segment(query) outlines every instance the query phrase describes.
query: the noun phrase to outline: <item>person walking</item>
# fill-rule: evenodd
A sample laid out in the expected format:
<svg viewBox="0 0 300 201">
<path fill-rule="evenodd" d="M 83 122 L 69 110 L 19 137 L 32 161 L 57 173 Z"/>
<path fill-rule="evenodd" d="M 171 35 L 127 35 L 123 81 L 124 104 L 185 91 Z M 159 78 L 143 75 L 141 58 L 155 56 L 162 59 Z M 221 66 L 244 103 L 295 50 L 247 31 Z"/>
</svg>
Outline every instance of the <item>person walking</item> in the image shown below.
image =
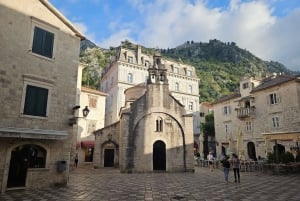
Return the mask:
<svg viewBox="0 0 300 201">
<path fill-rule="evenodd" d="M 232 161 L 233 169 L 234 173 L 235 183 L 237 182 L 240 183 L 240 161 L 238 157 L 234 152 L 232 155 Z"/>
<path fill-rule="evenodd" d="M 76 153 L 74 162 L 74 166 L 77 167 L 78 163 L 78 153 Z"/>
<path fill-rule="evenodd" d="M 227 156 L 225 156 L 223 160 L 221 162 L 224 170 L 224 174 L 225 182 L 228 183 L 228 178 L 230 167 L 230 163 L 228 159 L 230 158 Z"/>
<path fill-rule="evenodd" d="M 209 165 L 210 171 L 213 171 L 213 163 L 214 157 L 212 153 L 213 152 L 209 152 L 208 157 L 207 157 Z"/>
</svg>

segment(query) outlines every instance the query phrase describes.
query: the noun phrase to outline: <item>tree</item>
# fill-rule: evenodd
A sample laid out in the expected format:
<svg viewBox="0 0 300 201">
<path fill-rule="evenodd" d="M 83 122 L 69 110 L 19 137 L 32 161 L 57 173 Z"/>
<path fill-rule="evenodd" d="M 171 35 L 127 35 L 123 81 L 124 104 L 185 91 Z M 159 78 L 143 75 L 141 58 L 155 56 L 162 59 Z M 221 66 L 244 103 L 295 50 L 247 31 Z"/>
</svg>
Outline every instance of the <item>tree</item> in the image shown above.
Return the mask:
<svg viewBox="0 0 300 201">
<path fill-rule="evenodd" d="M 209 152 L 210 151 L 214 151 L 212 152 L 216 153 L 215 136 L 214 119 L 214 114 L 212 113 L 210 113 L 205 116 L 205 123 L 201 123 L 201 129 L 203 132 L 203 137 L 204 141 L 203 142 L 203 150 L 205 157 Z"/>
</svg>

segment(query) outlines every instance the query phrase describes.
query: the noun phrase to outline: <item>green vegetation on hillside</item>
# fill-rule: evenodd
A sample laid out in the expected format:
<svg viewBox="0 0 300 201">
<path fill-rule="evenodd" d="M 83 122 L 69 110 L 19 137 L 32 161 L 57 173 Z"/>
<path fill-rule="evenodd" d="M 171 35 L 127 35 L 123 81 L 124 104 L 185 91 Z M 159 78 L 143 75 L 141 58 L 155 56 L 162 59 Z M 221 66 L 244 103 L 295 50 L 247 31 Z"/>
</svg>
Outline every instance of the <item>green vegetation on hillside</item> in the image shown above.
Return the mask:
<svg viewBox="0 0 300 201">
<path fill-rule="evenodd" d="M 200 95 L 200 102 L 205 101 L 213 101 L 236 90 L 242 77 L 251 76 L 261 77 L 273 72 L 280 72 L 291 73 L 283 65 L 277 62 L 267 62 L 260 59 L 249 52 L 240 48 L 234 43 L 225 43 L 215 39 L 210 41 L 207 43 L 197 43 L 188 41 L 182 45 L 171 49 L 162 49 L 160 50 L 163 56 L 174 59 L 179 59 L 183 62 L 193 65 L 197 70 L 197 74 L 200 79 L 199 89 Z"/>
<path fill-rule="evenodd" d="M 153 55 L 156 51 L 160 51 L 162 56 L 168 58 L 192 65 L 196 68 L 197 75 L 200 79 L 199 86 L 200 98 L 200 102 L 207 101 L 213 102 L 222 96 L 229 94 L 236 90 L 242 77 L 251 76 L 261 77 L 274 72 L 282 72 L 286 74 L 291 74 L 293 73 L 280 63 L 272 61 L 271 62 L 263 61 L 248 51 L 240 48 L 234 43 L 225 43 L 214 39 L 206 43 L 189 41 L 175 48 L 158 50 L 151 48 L 141 47 L 143 53 Z M 88 67 L 83 71 L 83 85 L 87 85 L 92 88 L 99 88 L 99 84 L 101 77 L 101 69 L 107 65 L 112 55 L 115 56 L 116 48 L 110 48 L 108 51 L 100 48 L 87 49 L 82 52 L 80 61 L 87 64 Z M 128 41 L 123 41 L 121 44 L 124 48 L 136 50 L 136 45 Z"/>
<path fill-rule="evenodd" d="M 87 66 L 83 69 L 82 76 L 82 85 L 85 86 L 90 87 L 88 88 L 98 89 L 100 85 L 101 73 L 102 68 L 104 68 L 109 62 L 112 55 L 115 55 L 115 49 L 107 50 L 101 49 L 97 47 L 93 47 L 95 48 L 89 49 L 90 48 L 83 50 L 85 51 L 81 53 L 80 58 L 80 62 L 86 65 Z"/>
</svg>

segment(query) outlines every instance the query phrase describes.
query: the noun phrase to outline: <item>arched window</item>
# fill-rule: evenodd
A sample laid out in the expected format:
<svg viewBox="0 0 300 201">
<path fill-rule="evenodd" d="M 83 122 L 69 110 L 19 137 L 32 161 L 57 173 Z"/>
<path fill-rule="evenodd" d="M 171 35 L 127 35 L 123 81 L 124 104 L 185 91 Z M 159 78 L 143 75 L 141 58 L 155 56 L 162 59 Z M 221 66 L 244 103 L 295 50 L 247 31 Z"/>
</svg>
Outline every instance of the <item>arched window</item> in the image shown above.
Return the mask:
<svg viewBox="0 0 300 201">
<path fill-rule="evenodd" d="M 133 74 L 132 73 L 128 73 L 127 80 L 128 83 L 132 83 L 133 81 Z"/>
<path fill-rule="evenodd" d="M 156 120 L 156 131 L 158 132 L 162 132 L 163 130 L 163 119 L 160 117 L 159 116 Z"/>
<path fill-rule="evenodd" d="M 191 95 L 192 91 L 192 85 L 189 85 L 188 88 L 188 93 L 190 93 Z"/>
<path fill-rule="evenodd" d="M 174 88 L 175 91 L 179 91 L 179 84 L 180 83 L 176 82 Z"/>
</svg>

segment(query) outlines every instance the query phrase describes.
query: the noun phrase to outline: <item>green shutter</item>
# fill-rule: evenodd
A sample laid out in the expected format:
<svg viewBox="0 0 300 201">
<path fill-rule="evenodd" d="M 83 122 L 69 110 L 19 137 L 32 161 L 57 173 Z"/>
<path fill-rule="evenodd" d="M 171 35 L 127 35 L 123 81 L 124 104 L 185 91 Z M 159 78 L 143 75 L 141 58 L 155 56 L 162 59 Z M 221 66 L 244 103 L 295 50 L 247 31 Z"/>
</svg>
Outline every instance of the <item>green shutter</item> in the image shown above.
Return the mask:
<svg viewBox="0 0 300 201">
<path fill-rule="evenodd" d="M 42 55 L 43 49 L 43 30 L 37 27 L 35 27 L 34 30 L 34 35 L 32 48 L 32 52 L 35 53 Z"/>
<path fill-rule="evenodd" d="M 23 113 L 27 115 L 40 116 L 46 116 L 47 108 L 48 93 L 48 89 L 38 87 L 29 85 L 27 85 L 26 92 L 24 108 L 24 112 Z"/>
<path fill-rule="evenodd" d="M 49 32 L 38 27 L 35 27 L 34 30 L 34 35 L 32 48 L 32 52 L 38 54 L 48 57 L 48 58 L 52 58 L 53 53 L 54 35 L 53 33 Z"/>
</svg>

